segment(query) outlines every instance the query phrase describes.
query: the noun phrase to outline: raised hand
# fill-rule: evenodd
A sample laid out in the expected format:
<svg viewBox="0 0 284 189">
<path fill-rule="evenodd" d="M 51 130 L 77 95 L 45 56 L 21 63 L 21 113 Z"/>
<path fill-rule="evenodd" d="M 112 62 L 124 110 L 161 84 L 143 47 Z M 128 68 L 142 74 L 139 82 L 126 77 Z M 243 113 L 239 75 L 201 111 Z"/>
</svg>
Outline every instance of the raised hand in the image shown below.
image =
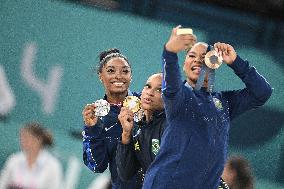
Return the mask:
<svg viewBox="0 0 284 189">
<path fill-rule="evenodd" d="M 182 26 L 178 26 L 174 28 L 173 29 L 171 35 L 168 41 L 165 46 L 166 50 L 175 53 L 177 53 L 183 50 L 188 49 L 189 46 L 192 45 L 193 41 L 197 40 L 196 39 L 195 36 L 194 36 L 191 34 L 177 35 L 177 30 Z"/>
<path fill-rule="evenodd" d="M 122 143 L 124 144 L 128 144 L 130 142 L 131 136 L 132 131 L 134 122 L 134 116 L 133 112 L 126 107 L 122 107 L 119 116 L 118 114 L 118 118 L 122 126 L 123 131 L 122 134 Z"/>
<path fill-rule="evenodd" d="M 94 103 L 90 104 L 87 104 L 84 108 L 82 112 L 84 122 L 86 126 L 94 126 L 97 122 L 98 119 L 96 115 L 95 117 L 95 108 L 96 108 Z"/>
<path fill-rule="evenodd" d="M 216 51 L 217 51 L 219 55 L 221 55 L 223 59 L 226 64 L 232 64 L 235 60 L 237 56 L 236 52 L 232 46 L 228 44 L 219 42 L 218 42 L 214 44 L 214 47 Z"/>
</svg>

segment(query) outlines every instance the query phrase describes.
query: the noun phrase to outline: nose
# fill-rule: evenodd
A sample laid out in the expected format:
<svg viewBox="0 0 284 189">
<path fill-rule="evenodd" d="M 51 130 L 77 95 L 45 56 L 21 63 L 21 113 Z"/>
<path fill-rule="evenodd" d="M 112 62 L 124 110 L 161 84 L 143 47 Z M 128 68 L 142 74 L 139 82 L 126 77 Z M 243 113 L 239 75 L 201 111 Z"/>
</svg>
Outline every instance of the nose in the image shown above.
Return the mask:
<svg viewBox="0 0 284 189">
<path fill-rule="evenodd" d="M 152 89 L 148 89 L 146 93 L 148 94 L 146 95 L 153 96 L 154 96 L 154 90 Z"/>
<path fill-rule="evenodd" d="M 118 79 L 122 78 L 122 73 L 119 71 L 118 70 L 115 74 L 115 78 Z"/>
<path fill-rule="evenodd" d="M 203 57 L 197 56 L 194 61 L 197 63 L 202 64 L 204 60 L 204 58 Z"/>
</svg>

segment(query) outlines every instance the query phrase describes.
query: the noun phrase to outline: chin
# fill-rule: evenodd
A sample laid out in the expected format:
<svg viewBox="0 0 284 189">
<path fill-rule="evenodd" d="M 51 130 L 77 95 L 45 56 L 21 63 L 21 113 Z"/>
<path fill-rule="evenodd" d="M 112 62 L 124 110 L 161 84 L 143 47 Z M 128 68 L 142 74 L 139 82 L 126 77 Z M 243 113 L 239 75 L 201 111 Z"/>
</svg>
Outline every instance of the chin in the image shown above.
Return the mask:
<svg viewBox="0 0 284 189">
<path fill-rule="evenodd" d="M 126 88 L 118 88 L 110 90 L 113 92 L 111 93 L 122 93 L 127 92 L 128 89 Z"/>
<path fill-rule="evenodd" d="M 195 76 L 197 77 L 191 77 L 190 80 L 191 82 L 196 84 L 199 77 L 200 76 Z"/>
<path fill-rule="evenodd" d="M 141 104 L 142 109 L 145 110 L 151 110 L 151 106 L 147 104 Z"/>
</svg>

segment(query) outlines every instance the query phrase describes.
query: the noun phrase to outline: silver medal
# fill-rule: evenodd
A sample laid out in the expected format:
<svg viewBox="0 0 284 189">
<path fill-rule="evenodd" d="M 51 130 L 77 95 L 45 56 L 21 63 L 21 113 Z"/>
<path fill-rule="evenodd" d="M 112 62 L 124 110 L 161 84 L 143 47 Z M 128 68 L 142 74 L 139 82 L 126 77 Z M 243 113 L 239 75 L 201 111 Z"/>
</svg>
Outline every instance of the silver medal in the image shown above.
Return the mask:
<svg viewBox="0 0 284 189">
<path fill-rule="evenodd" d="M 101 117 L 105 116 L 109 113 L 110 109 L 110 105 L 106 100 L 100 99 L 96 101 L 95 100 L 95 104 L 94 102 L 96 108 L 95 109 L 95 116 Z"/>
</svg>

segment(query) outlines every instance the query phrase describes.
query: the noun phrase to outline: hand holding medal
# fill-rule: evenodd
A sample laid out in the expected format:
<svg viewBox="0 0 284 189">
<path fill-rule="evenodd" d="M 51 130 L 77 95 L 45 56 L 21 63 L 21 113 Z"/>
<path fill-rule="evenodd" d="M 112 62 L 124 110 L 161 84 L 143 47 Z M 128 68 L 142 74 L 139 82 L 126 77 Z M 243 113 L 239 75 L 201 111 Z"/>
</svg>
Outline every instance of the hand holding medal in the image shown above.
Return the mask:
<svg viewBox="0 0 284 189">
<path fill-rule="evenodd" d="M 87 104 L 85 107 L 82 113 L 84 121 L 87 126 L 94 126 L 97 122 L 98 118 L 100 118 L 108 114 L 108 113 L 110 109 L 110 104 L 105 100 L 101 99 L 94 102 L 95 103 Z"/>
<path fill-rule="evenodd" d="M 223 62 L 227 64 L 231 64 L 236 60 L 237 56 L 237 54 L 235 50 L 231 45 L 225 43 L 221 43 L 219 42 L 214 44 L 214 48 L 218 53 L 218 55 L 222 56 Z"/>
<path fill-rule="evenodd" d="M 123 106 L 129 108 L 134 114 L 134 121 L 137 122 L 141 120 L 143 116 L 143 110 L 141 108 L 141 102 L 139 98 L 135 96 L 127 96 L 123 102 Z"/>
</svg>

